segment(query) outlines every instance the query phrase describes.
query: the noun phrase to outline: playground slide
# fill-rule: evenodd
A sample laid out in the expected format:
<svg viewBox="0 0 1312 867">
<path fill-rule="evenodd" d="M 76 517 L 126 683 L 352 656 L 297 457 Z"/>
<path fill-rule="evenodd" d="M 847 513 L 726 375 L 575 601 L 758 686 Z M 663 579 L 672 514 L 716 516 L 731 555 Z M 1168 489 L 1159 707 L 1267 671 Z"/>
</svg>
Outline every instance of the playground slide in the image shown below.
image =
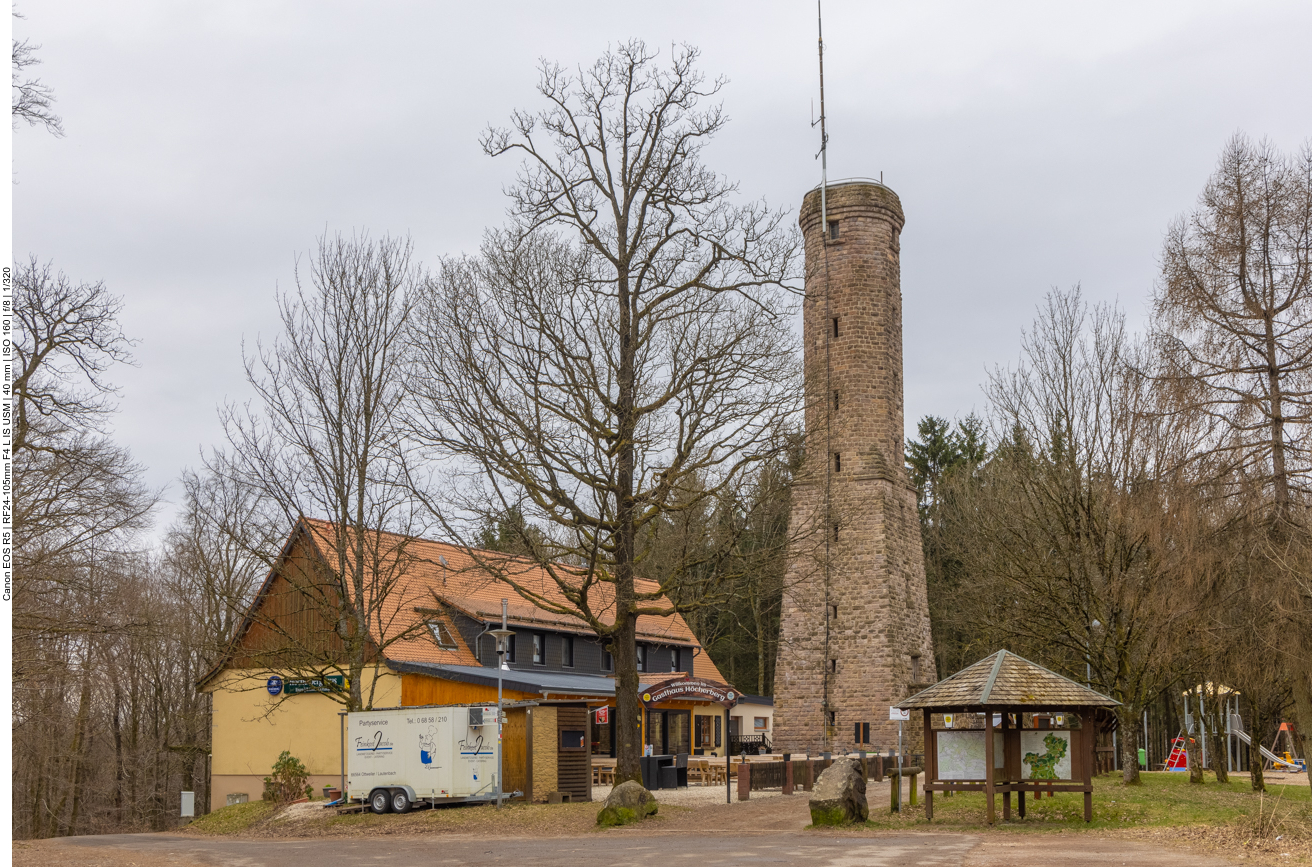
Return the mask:
<svg viewBox="0 0 1312 867">
<path fill-rule="evenodd" d="M 1300 764 L 1286 761 L 1273 753 L 1263 746 L 1259 746 L 1261 754 L 1267 759 L 1275 764 L 1294 771 L 1301 771 L 1305 769 Z M 1251 745 L 1251 740 L 1248 735 L 1240 731 L 1232 731 L 1232 734 L 1239 738 L 1246 744 Z"/>
</svg>

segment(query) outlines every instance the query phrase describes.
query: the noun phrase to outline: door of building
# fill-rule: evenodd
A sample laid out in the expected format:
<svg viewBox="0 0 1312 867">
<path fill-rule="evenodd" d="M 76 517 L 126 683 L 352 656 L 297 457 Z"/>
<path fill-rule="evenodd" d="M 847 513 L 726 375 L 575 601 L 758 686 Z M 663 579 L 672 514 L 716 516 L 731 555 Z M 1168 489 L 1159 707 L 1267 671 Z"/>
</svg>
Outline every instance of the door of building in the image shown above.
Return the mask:
<svg viewBox="0 0 1312 867">
<path fill-rule="evenodd" d="M 666 720 L 666 741 L 668 754 L 692 754 L 691 710 L 673 710 L 665 712 Z"/>
</svg>

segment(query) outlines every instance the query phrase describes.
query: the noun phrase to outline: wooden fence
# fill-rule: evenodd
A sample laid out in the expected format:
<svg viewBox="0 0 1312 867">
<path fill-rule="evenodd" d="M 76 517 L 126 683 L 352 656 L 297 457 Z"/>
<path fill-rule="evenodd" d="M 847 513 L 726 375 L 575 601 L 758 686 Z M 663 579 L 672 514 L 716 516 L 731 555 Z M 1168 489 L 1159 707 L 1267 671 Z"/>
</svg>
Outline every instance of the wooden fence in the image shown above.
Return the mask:
<svg viewBox="0 0 1312 867">
<path fill-rule="evenodd" d="M 746 762 L 738 767 L 740 799 L 743 792 L 785 789 L 787 780 L 785 761 Z M 834 758 L 863 758 L 859 756 L 848 755 L 829 758 L 791 759 L 792 771 L 791 778 L 793 790 L 810 791 L 824 769 L 831 765 Z M 896 756 L 866 755 L 864 759 L 866 779 L 881 783 L 887 774 L 896 773 L 897 761 Z M 903 757 L 903 766 L 907 768 L 923 766 L 923 755 L 916 754 Z"/>
</svg>

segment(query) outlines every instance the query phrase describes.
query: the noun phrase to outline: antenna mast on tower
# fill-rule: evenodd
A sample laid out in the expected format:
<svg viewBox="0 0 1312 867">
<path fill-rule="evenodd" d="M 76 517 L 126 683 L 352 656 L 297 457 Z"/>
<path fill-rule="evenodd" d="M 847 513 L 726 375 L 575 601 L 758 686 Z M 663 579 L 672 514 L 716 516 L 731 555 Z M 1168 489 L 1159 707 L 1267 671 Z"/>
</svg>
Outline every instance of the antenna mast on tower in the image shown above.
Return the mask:
<svg viewBox="0 0 1312 867">
<path fill-rule="evenodd" d="M 821 147 L 818 155 L 822 164 L 821 202 L 822 219 L 821 224 L 822 231 L 828 231 L 827 220 L 826 193 L 827 179 L 827 140 L 824 94 L 823 59 L 824 48 L 823 41 L 821 0 L 817 0 L 819 60 L 820 108 L 820 117 L 812 125 L 819 124 L 821 133 Z"/>
<path fill-rule="evenodd" d="M 821 661 L 822 681 L 822 704 L 824 743 L 828 747 L 834 732 L 830 725 L 831 712 L 829 666 L 831 639 L 831 544 L 836 541 L 837 525 L 834 519 L 832 499 L 832 475 L 833 471 L 832 442 L 833 407 L 829 397 L 832 393 L 832 342 L 835 335 L 826 328 L 825 351 L 825 394 L 824 399 L 825 453 L 824 520 L 824 657 Z M 827 252 L 829 225 L 827 218 L 827 134 L 824 97 L 822 9 L 821 0 L 817 0 L 820 100 L 820 115 L 821 147 L 818 155 L 822 164 L 820 246 L 824 272 L 824 302 L 826 323 L 834 322 L 829 283 L 829 266 Z"/>
</svg>

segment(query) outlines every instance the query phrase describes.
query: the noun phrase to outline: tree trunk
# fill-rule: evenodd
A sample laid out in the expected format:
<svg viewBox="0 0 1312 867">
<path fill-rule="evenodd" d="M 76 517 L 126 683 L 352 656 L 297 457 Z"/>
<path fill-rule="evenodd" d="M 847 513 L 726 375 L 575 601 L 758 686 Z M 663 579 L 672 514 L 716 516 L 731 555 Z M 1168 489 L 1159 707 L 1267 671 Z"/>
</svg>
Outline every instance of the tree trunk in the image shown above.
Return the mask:
<svg viewBox="0 0 1312 867">
<path fill-rule="evenodd" d="M 83 784 L 83 776 L 82 771 L 85 764 L 84 754 L 86 747 L 88 722 L 90 713 L 91 680 L 89 663 L 84 672 L 75 729 L 75 734 L 70 758 L 72 769 L 70 785 L 71 802 L 70 819 L 62 834 L 75 835 L 80 809 Z"/>
<path fill-rule="evenodd" d="M 1282 528 L 1289 515 L 1290 498 L 1284 439 L 1284 429 L 1282 383 L 1280 374 L 1279 353 L 1272 313 L 1268 310 L 1265 319 L 1265 351 L 1268 370 L 1268 390 L 1270 405 L 1271 432 L 1270 436 L 1275 505 Z"/>
<path fill-rule="evenodd" d="M 1199 734 L 1201 730 L 1201 718 L 1193 714 L 1194 725 L 1191 730 L 1187 724 L 1191 716 L 1189 712 L 1189 705 L 1194 693 L 1191 691 L 1185 694 L 1185 713 L 1186 729 L 1184 739 L 1189 768 L 1189 778 L 1191 784 L 1200 784 L 1204 782 L 1204 775 L 1202 766 Z"/>
<path fill-rule="evenodd" d="M 639 726 L 625 723 L 640 711 L 635 639 L 636 628 L 634 575 L 636 555 L 636 526 L 637 506 L 634 495 L 636 464 L 636 391 L 638 335 L 634 333 L 635 321 L 628 269 L 628 227 L 622 215 L 615 228 L 623 251 L 617 263 L 618 362 L 615 412 L 617 437 L 615 497 L 616 502 L 615 609 L 615 630 L 612 634 L 616 664 L 617 744 L 616 784 L 629 780 L 641 782 Z"/>
<path fill-rule="evenodd" d="M 1261 753 L 1262 736 L 1265 726 L 1265 722 L 1255 707 L 1251 713 L 1249 732 L 1250 741 L 1249 748 L 1249 759 L 1252 790 L 1265 792 L 1263 769 L 1264 758 Z"/>
<path fill-rule="evenodd" d="M 1124 704 L 1116 709 L 1119 732 L 1119 746 L 1123 783 L 1127 785 L 1137 785 L 1141 784 L 1137 747 L 1140 735 L 1142 707 Z"/>
<path fill-rule="evenodd" d="M 111 715 L 111 728 L 114 745 L 115 765 L 115 783 L 114 806 L 117 827 L 123 828 L 125 818 L 124 801 L 124 786 L 126 761 L 124 755 L 121 715 L 122 711 L 123 697 L 121 687 L 116 683 L 114 689 L 114 703 Z"/>
<path fill-rule="evenodd" d="M 1305 671 L 1296 674 L 1292 679 L 1293 694 L 1297 727 L 1294 736 L 1295 746 L 1299 755 L 1307 762 L 1312 762 L 1312 756 L 1309 756 L 1309 747 L 1312 743 L 1308 733 L 1312 731 L 1312 674 Z M 1308 774 L 1309 784 L 1312 785 L 1312 774 Z"/>
<path fill-rule="evenodd" d="M 1228 772 L 1225 729 L 1224 728 L 1224 712 L 1222 700 L 1216 693 L 1216 681 L 1212 681 L 1212 685 L 1207 699 L 1209 711 L 1207 716 L 1209 733 L 1208 737 L 1212 767 L 1218 784 L 1229 784 Z"/>
<path fill-rule="evenodd" d="M 631 617 L 620 618 L 617 614 L 616 628 L 611 637 L 611 644 L 616 676 L 616 769 L 615 784 L 631 780 L 642 783 L 640 758 L 642 751 L 640 714 L 643 710 L 638 700 L 639 680 L 636 665 L 635 633 L 637 626 Z"/>
<path fill-rule="evenodd" d="M 752 606 L 757 648 L 757 695 L 765 695 L 766 669 L 766 648 L 767 640 L 762 609 L 762 601 L 760 597 L 761 589 L 759 585 L 753 590 L 757 594 Z"/>
</svg>

